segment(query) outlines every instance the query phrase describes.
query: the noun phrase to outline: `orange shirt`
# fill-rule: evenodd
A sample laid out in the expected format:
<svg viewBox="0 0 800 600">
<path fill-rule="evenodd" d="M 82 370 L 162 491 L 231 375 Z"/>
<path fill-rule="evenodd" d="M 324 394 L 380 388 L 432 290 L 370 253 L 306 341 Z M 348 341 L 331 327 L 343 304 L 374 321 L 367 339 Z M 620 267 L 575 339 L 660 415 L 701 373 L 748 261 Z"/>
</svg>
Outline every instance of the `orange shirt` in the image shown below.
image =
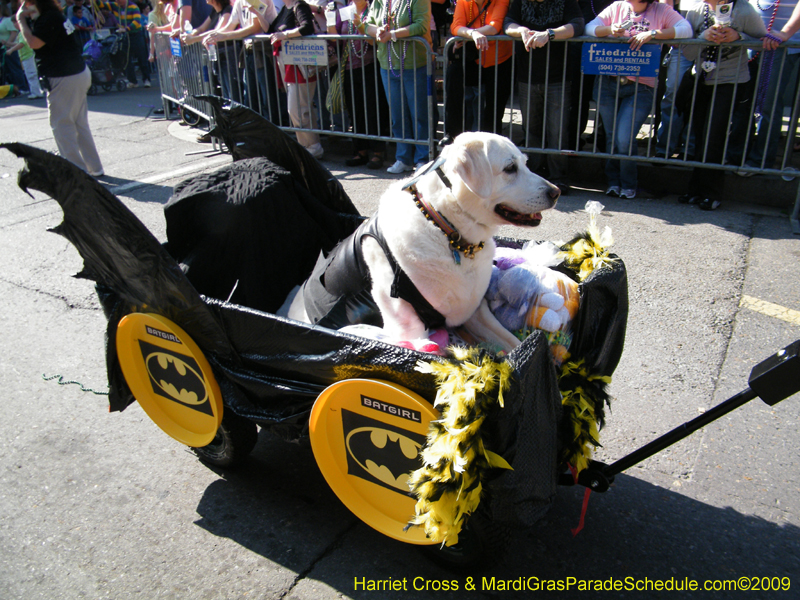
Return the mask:
<svg viewBox="0 0 800 600">
<path fill-rule="evenodd" d="M 492 25 L 501 36 L 503 32 L 503 24 L 509 5 L 509 0 L 485 0 L 490 3 L 487 10 L 480 18 L 476 19 L 481 9 L 475 0 L 457 0 L 451 28 L 451 32 L 454 36 L 460 27 L 467 27 L 470 21 L 475 20 L 469 27 L 473 29 L 477 29 L 485 25 Z M 495 65 L 495 49 L 497 46 L 497 64 L 504 62 L 511 57 L 513 41 L 490 41 L 488 50 L 482 53 L 482 66 L 487 67 Z M 465 43 L 475 43 L 470 40 Z"/>
</svg>

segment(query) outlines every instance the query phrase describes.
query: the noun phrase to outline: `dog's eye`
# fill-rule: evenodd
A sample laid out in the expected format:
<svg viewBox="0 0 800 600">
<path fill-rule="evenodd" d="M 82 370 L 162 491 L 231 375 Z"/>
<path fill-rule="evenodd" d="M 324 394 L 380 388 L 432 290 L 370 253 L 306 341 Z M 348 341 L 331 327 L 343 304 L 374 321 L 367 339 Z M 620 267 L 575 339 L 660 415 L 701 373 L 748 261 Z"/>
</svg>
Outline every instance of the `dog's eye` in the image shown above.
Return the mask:
<svg viewBox="0 0 800 600">
<path fill-rule="evenodd" d="M 507 165 L 503 170 L 505 173 L 512 174 L 517 173 L 518 169 L 516 162 L 512 162 Z"/>
</svg>

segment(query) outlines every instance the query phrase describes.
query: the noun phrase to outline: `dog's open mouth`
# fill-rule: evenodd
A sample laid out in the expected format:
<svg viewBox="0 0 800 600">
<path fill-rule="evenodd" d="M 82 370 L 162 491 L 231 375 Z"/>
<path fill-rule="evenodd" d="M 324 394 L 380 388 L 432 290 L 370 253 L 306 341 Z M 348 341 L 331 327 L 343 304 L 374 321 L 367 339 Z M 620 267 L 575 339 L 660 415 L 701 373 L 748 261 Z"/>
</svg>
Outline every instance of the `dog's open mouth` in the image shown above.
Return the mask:
<svg viewBox="0 0 800 600">
<path fill-rule="evenodd" d="M 541 212 L 526 214 L 520 213 L 513 210 L 503 204 L 500 204 L 495 207 L 495 212 L 505 220 L 513 224 L 521 226 L 529 226 L 533 227 L 538 226 L 543 218 Z"/>
</svg>

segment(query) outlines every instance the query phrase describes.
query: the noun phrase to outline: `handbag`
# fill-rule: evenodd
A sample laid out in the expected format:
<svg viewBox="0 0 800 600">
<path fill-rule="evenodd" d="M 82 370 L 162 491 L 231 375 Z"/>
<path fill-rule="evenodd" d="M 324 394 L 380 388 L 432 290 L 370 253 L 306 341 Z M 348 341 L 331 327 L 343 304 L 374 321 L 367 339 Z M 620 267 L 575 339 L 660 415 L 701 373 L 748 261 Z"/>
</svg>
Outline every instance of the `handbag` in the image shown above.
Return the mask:
<svg viewBox="0 0 800 600">
<path fill-rule="evenodd" d="M 348 67 L 349 58 L 350 44 L 348 40 L 345 45 L 342 62 L 330 81 L 328 92 L 326 99 L 326 107 L 329 112 L 333 114 L 337 114 L 342 113 L 345 107 L 343 91 L 344 81 L 344 70 Z"/>
</svg>

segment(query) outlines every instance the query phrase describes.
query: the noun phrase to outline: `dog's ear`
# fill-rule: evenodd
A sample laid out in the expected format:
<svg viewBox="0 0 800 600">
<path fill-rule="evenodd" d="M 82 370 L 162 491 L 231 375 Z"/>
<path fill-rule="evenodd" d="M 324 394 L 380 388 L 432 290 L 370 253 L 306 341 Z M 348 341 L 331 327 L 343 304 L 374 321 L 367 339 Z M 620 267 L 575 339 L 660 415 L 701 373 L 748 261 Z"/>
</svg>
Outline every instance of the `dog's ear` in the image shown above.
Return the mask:
<svg viewBox="0 0 800 600">
<path fill-rule="evenodd" d="M 482 140 L 472 140 L 460 145 L 453 144 L 448 148 L 455 163 L 454 170 L 462 181 L 472 192 L 481 197 L 488 197 L 492 189 L 492 179 L 493 175 L 490 162 L 487 155 L 487 148 Z"/>
</svg>

